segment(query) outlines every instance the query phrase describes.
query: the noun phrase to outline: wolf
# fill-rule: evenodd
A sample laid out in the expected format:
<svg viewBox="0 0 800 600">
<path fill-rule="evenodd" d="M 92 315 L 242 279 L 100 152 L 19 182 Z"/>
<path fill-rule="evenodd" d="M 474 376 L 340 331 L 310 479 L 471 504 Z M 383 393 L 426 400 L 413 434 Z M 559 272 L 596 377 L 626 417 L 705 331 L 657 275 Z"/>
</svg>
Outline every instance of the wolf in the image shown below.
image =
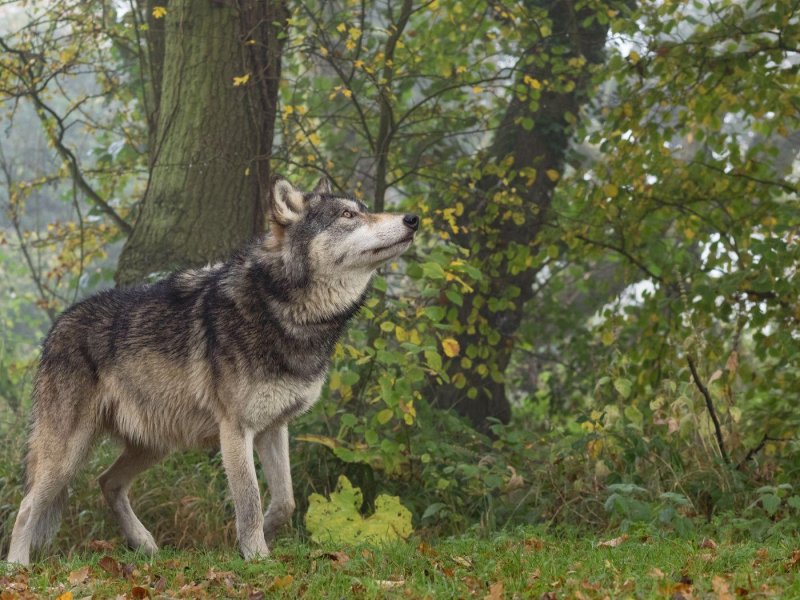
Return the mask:
<svg viewBox="0 0 800 600">
<path fill-rule="evenodd" d="M 420 221 L 414 214 L 371 213 L 362 202 L 333 192 L 330 181 L 323 178 L 310 193 L 301 192 L 285 179 L 277 178 L 270 189 L 268 232 L 222 263 L 178 272 L 152 284 L 103 291 L 70 307 L 56 320 L 44 343 L 34 389 L 31 428 L 26 459 L 27 485 L 12 532 L 8 562 L 29 564 L 31 550 L 47 542 L 56 533 L 70 482 L 97 438 L 108 434 L 122 442 L 121 456 L 99 477 L 100 487 L 130 547 L 151 555 L 157 551 L 155 539 L 133 512 L 127 493 L 135 477 L 175 450 L 218 445 L 233 501 L 240 550 L 245 559 L 269 556 L 268 543 L 295 509 L 290 469 L 288 422 L 310 408 L 320 395 L 335 343 L 361 307 L 378 266 L 400 255 L 412 244 Z M 253 453 L 257 452 L 270 492 L 270 503 L 263 515 Z"/>
</svg>

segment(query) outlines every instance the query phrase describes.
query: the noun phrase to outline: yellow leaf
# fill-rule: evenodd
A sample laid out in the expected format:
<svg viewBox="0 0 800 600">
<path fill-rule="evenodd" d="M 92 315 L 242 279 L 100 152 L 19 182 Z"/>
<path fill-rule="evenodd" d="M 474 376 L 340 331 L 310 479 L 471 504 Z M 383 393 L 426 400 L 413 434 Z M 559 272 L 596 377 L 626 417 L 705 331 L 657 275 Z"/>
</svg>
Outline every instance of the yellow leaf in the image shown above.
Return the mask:
<svg viewBox="0 0 800 600">
<path fill-rule="evenodd" d="M 619 191 L 618 186 L 612 183 L 608 183 L 603 186 L 603 190 L 606 196 L 613 198 L 617 196 Z"/>
<path fill-rule="evenodd" d="M 477 94 L 482 92 L 483 90 L 484 89 L 480 86 L 474 86 L 472 89 L 473 92 Z"/>
<path fill-rule="evenodd" d="M 155 19 L 160 19 L 166 16 L 167 12 L 166 7 L 162 6 L 154 6 L 152 10 L 152 14 Z"/>
<path fill-rule="evenodd" d="M 467 69 L 466 68 L 465 66 L 457 66 L 455 70 L 457 74 L 461 74 L 465 73 Z"/>
<path fill-rule="evenodd" d="M 314 145 L 318 145 L 321 143 L 321 139 L 319 135 L 315 132 L 313 133 L 312 133 L 308 136 L 308 140 Z"/>
<path fill-rule="evenodd" d="M 559 180 L 560 176 L 559 172 L 557 170 L 553 169 L 548 169 L 546 172 L 547 177 L 552 181 L 555 182 Z"/>
<path fill-rule="evenodd" d="M 234 76 L 233 79 L 233 83 L 234 87 L 236 87 L 241 86 L 245 84 L 249 81 L 250 75 L 251 74 L 247 73 L 241 76 Z"/>
<path fill-rule="evenodd" d="M 342 93 L 345 97 L 349 98 L 352 96 L 352 92 L 350 89 L 344 88 L 343 90 L 342 88 Z"/>
<path fill-rule="evenodd" d="M 292 585 L 293 581 L 293 577 L 290 573 L 282 577 L 275 577 L 269 589 L 281 589 L 286 588 Z"/>
<path fill-rule="evenodd" d="M 321 46 L 319 50 L 320 53 L 323 57 L 327 57 L 329 53 L 326 47 L 322 46 Z"/>
<path fill-rule="evenodd" d="M 336 27 L 337 31 L 341 32 L 345 32 L 347 28 L 346 24 L 343 22 Z"/>
<path fill-rule="evenodd" d="M 442 340 L 442 344 L 443 350 L 446 356 L 452 358 L 456 356 L 460 353 L 460 344 L 456 339 L 452 338 L 446 338 Z"/>
<path fill-rule="evenodd" d="M 542 88 L 542 85 L 540 81 L 528 75 L 524 75 L 523 82 L 528 85 L 532 88 L 538 90 Z"/>
<path fill-rule="evenodd" d="M 72 592 L 68 591 L 67 591 L 58 596 L 56 600 L 73 600 L 73 596 Z"/>
<path fill-rule="evenodd" d="M 640 59 L 640 55 L 636 52 L 635 51 L 631 51 L 628 56 L 628 58 L 632 64 L 636 64 L 638 63 Z"/>
</svg>

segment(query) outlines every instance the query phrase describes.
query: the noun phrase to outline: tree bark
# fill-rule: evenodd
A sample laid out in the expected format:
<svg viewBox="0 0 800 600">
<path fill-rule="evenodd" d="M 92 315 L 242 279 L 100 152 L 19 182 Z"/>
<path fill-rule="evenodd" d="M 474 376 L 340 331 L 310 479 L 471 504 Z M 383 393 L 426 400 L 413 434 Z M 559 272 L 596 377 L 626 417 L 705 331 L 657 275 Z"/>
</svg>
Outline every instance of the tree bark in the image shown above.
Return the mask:
<svg viewBox="0 0 800 600">
<path fill-rule="evenodd" d="M 161 83 L 152 85 L 156 128 L 152 146 L 150 178 L 137 223 L 121 254 L 116 277 L 119 286 L 144 281 L 149 275 L 219 260 L 264 229 L 264 208 L 269 186 L 269 166 L 277 104 L 281 57 L 288 15 L 283 0 L 229 2 L 205 0 L 171 0 L 164 22 L 163 51 L 157 46 L 160 38 L 155 35 L 156 47 L 150 49 L 150 72 L 156 77 L 161 73 Z"/>
<path fill-rule="evenodd" d="M 584 26 L 585 19 L 599 9 L 578 8 L 569 0 L 557 0 L 545 5 L 552 25 L 552 33 L 526 49 L 522 57 L 518 84 L 527 89 L 527 95 L 516 93 L 511 98 L 485 161 L 497 165 L 511 160 L 512 170 L 502 179 L 494 174 L 483 177 L 465 203 L 463 227 L 455 239 L 471 250 L 471 260 L 484 274 L 484 280 L 477 292 L 465 297 L 457 319 L 462 326 L 458 336 L 462 348 L 488 367 L 485 371 L 462 369 L 458 361 L 450 361 L 450 376 L 460 373 L 467 379 L 464 385 L 438 386 L 430 392 L 438 406 L 454 409 L 481 429 L 488 429 L 488 417 L 507 422 L 511 416 L 511 407 L 506 392 L 504 375 L 513 351 L 516 333 L 522 321 L 525 303 L 533 297 L 533 286 L 538 270 L 532 266 L 518 271 L 511 267 L 507 250 L 514 244 L 531 245 L 541 229 L 556 185 L 547 171 L 561 173 L 578 112 L 588 93 L 591 66 L 602 62 L 608 27 L 594 20 Z M 502 210 L 495 218 L 482 220 L 486 205 L 492 203 L 495 194 L 509 192 L 522 200 L 526 218 L 523 224 L 502 217 Z M 547 83 L 556 81 L 569 58 L 585 59 L 585 64 L 568 70 L 575 87 L 553 90 Z M 520 291 L 511 305 L 494 311 L 488 299 L 506 297 L 512 288 Z M 533 103 L 532 79 L 544 86 L 537 102 Z M 554 53 L 553 48 L 567 48 L 566 54 Z M 524 123 L 528 118 L 534 125 L 526 130 Z M 530 183 L 530 169 L 535 169 L 535 179 Z"/>
</svg>

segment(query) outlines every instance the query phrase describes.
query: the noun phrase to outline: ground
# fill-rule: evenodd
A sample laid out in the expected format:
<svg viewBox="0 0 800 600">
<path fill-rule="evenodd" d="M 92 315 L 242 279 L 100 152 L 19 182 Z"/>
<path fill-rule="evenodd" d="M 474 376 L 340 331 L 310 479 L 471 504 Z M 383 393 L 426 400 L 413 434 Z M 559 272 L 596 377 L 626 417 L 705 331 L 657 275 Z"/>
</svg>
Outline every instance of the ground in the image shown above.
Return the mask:
<svg viewBox="0 0 800 600">
<path fill-rule="evenodd" d="M 521 529 L 484 538 L 474 535 L 436 540 L 412 539 L 378 548 L 364 546 L 339 548 L 312 546 L 293 536 L 284 537 L 277 544 L 270 559 L 260 562 L 244 562 L 234 550 L 161 551 L 153 560 L 116 547 L 113 543 L 95 540 L 85 554 L 47 557 L 29 570 L 8 569 L 0 576 L 0 598 L 58 598 L 62 600 L 89 598 L 229 597 L 234 598 L 469 598 L 670 598 L 676 600 L 697 598 L 732 599 L 736 597 L 800 598 L 800 538 L 785 537 L 759 542 L 718 542 L 710 538 L 691 539 L 631 534 L 627 536 L 586 538 L 570 532 L 548 533 L 535 529 Z"/>
</svg>

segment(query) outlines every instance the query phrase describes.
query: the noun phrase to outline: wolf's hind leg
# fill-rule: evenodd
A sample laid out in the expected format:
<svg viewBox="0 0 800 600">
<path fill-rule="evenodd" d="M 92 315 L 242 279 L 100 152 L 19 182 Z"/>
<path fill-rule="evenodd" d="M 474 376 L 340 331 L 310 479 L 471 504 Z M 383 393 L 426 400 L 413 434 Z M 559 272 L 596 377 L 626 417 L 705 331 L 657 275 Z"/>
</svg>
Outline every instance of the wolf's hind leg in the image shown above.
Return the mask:
<svg viewBox="0 0 800 600">
<path fill-rule="evenodd" d="M 141 522 L 135 514 L 131 506 L 128 495 L 129 490 L 135 478 L 146 469 L 160 461 L 164 454 L 162 452 L 127 444 L 118 458 L 99 478 L 100 487 L 120 526 L 127 543 L 131 548 L 151 555 L 157 552 L 158 548 L 152 535 Z"/>
<path fill-rule="evenodd" d="M 270 503 L 264 517 L 264 532 L 266 540 L 270 542 L 275 536 L 280 527 L 289 521 L 294 511 L 295 507 L 289 457 L 288 434 L 288 428 L 285 424 L 276 428 L 262 432 L 257 436 L 255 442 L 258 455 L 269 487 L 270 497 Z"/>
<path fill-rule="evenodd" d="M 90 429 L 78 427 L 66 438 L 60 430 L 37 422 L 31 435 L 28 469 L 28 490 L 21 503 L 12 534 L 8 558 L 9 562 L 29 564 L 31 549 L 44 545 L 54 536 L 60 523 L 61 514 L 68 498 L 67 486 L 80 468 L 91 445 L 93 433 Z"/>
</svg>

